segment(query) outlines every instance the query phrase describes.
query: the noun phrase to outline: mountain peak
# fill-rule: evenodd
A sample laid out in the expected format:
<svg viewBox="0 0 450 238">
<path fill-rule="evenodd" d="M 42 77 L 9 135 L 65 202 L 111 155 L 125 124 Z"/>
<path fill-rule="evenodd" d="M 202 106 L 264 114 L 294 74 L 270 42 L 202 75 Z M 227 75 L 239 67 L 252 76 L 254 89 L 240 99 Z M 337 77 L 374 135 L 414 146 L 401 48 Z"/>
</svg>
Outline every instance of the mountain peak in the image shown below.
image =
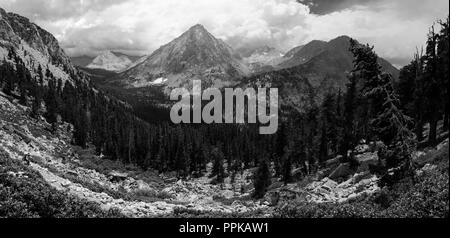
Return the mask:
<svg viewBox="0 0 450 238">
<path fill-rule="evenodd" d="M 98 56 L 87 66 L 85 67 L 92 69 L 103 69 L 105 70 L 118 72 L 123 70 L 129 67 L 132 63 L 132 61 L 127 57 L 118 55 L 113 52 L 109 50 L 105 50 L 107 51 L 104 51 Z"/>
<path fill-rule="evenodd" d="M 122 73 L 120 76 L 126 80 L 129 85 L 147 85 L 155 80 L 162 78 L 168 79 L 164 82 L 169 88 L 189 86 L 190 81 L 195 78 L 206 81 L 211 86 L 216 83 L 228 82 L 233 81 L 249 73 L 247 66 L 242 63 L 235 55 L 233 49 L 220 39 L 215 38 L 212 34 L 208 32 L 204 26 L 197 23 L 179 37 L 160 48 L 142 62 Z"/>
<path fill-rule="evenodd" d="M 201 24 L 197 24 L 193 26 L 189 29 L 192 30 L 203 30 L 207 31 L 205 27 Z"/>
<path fill-rule="evenodd" d="M 197 24 L 193 26 L 190 29 L 184 33 L 182 37 L 185 36 L 183 37 L 193 38 L 194 40 L 205 39 L 216 40 L 212 34 L 202 25 L 201 24 Z"/>
<path fill-rule="evenodd" d="M 346 35 L 342 35 L 342 36 L 337 37 L 329 41 L 328 43 L 332 43 L 331 44 L 335 42 L 338 42 L 349 43 L 352 38 Z"/>
</svg>

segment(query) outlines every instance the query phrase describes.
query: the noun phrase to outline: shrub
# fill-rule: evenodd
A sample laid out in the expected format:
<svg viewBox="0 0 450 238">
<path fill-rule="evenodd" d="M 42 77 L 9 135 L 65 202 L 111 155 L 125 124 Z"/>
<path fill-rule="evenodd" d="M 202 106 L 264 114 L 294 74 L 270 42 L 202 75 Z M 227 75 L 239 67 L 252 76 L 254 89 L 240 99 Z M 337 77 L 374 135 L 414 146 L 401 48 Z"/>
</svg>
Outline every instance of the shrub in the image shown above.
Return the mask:
<svg viewBox="0 0 450 238">
<path fill-rule="evenodd" d="M 276 208 L 274 217 L 287 218 L 385 218 L 448 218 L 449 214 L 449 176 L 448 171 L 441 168 L 448 168 L 448 158 L 446 162 L 440 161 L 438 168 L 425 174 L 414 182 L 411 178 L 407 178 L 397 183 L 390 189 L 385 188 L 370 198 L 362 198 L 356 201 L 340 204 L 333 203 L 317 204 L 302 202 L 289 202 Z"/>
<path fill-rule="evenodd" d="M 58 191 L 48 185 L 38 173 L 21 164 L 20 162 L 10 159 L 5 153 L 0 150 L 0 217 L 7 218 L 83 218 L 106 217 L 118 217 L 122 216 L 115 209 L 108 212 L 102 211 L 99 205 L 73 197 L 63 192 Z"/>
</svg>

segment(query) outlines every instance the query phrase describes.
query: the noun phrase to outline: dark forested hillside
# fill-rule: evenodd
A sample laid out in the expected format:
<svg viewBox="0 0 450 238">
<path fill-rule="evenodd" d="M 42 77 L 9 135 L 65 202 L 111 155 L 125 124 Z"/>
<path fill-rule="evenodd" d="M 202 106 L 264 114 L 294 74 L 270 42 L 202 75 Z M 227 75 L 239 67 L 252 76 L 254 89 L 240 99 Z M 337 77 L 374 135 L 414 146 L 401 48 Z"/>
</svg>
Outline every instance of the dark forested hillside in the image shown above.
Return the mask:
<svg viewBox="0 0 450 238">
<path fill-rule="evenodd" d="M 328 42 L 318 41 L 314 41 L 300 48 L 294 49 L 285 56 L 286 60 L 278 66 L 279 70 L 258 74 L 244 79 L 240 86 L 253 86 L 257 85 L 272 86 L 280 89 L 281 105 L 293 108 L 303 113 L 314 102 L 318 107 L 329 94 L 345 93 L 349 82 L 348 75 L 352 71 L 354 64 L 354 56 L 350 50 L 351 46 L 351 38 L 346 36 L 342 36 Z M 380 66 L 380 73 L 385 72 L 391 74 L 394 80 L 398 79 L 399 70 L 382 58 L 378 58 L 376 63 Z"/>
</svg>

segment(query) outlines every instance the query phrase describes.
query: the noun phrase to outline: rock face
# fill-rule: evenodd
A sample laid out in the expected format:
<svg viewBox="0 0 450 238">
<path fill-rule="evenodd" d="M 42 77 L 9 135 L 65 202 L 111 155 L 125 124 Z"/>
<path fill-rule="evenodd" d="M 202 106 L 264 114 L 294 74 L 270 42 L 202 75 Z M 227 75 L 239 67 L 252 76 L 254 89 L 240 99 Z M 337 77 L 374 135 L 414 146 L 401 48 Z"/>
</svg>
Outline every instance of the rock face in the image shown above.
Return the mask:
<svg viewBox="0 0 450 238">
<path fill-rule="evenodd" d="M 125 55 L 109 51 L 105 51 L 94 59 L 90 64 L 86 66 L 87 68 L 94 69 L 101 69 L 109 71 L 118 72 L 120 72 L 126 69 L 133 64 L 132 60 Z"/>
<path fill-rule="evenodd" d="M 208 87 L 214 86 L 219 88 L 237 80 L 244 75 L 248 75 L 249 71 L 247 67 L 236 57 L 234 51 L 226 44 L 212 35 L 201 25 L 195 25 L 175 40 L 160 48 L 151 55 L 140 60 L 141 62 L 120 74 L 118 82 L 127 87 L 141 87 L 152 86 L 154 81 L 161 78 L 167 79 L 163 84 L 169 88 L 180 87 L 189 87 L 193 79 L 197 79 L 202 80 L 203 84 Z"/>
<path fill-rule="evenodd" d="M 60 78 L 63 80 L 70 80 L 70 74 L 76 71 L 70 62 L 70 60 L 58 43 L 55 37 L 51 34 L 30 21 L 29 19 L 13 13 L 8 13 L 0 8 L 0 60 L 7 59 L 8 57 L 8 53 L 13 49 L 18 57 L 20 57 L 32 74 L 37 75 L 39 66 L 40 66 L 44 72 L 48 69 L 56 78 Z"/>
</svg>

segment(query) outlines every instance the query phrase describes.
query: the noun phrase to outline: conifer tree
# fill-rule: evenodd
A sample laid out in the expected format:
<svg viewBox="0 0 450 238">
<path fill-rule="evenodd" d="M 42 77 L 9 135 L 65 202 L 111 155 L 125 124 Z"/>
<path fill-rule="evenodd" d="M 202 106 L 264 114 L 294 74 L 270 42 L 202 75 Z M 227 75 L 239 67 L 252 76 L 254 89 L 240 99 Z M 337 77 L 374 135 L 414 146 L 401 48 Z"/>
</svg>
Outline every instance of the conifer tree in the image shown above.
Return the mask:
<svg viewBox="0 0 450 238">
<path fill-rule="evenodd" d="M 383 99 L 378 94 L 368 94 L 374 88 L 381 87 L 379 79 L 381 75 L 381 67 L 378 61 L 378 57 L 371 46 L 367 45 L 360 45 L 357 41 L 352 39 L 350 43 L 350 50 L 353 54 L 355 58 L 354 63 L 354 68 L 352 72 L 352 77 L 356 77 L 358 81 L 357 85 L 362 88 L 357 90 L 361 92 L 358 99 L 358 108 L 361 112 L 358 112 L 359 121 L 358 126 L 363 126 L 363 131 L 359 132 L 357 136 L 365 137 L 366 140 L 373 136 L 374 132 L 365 128 L 373 118 L 381 112 Z"/>
<path fill-rule="evenodd" d="M 291 182 L 292 182 L 292 154 L 290 150 L 287 146 L 283 158 L 283 163 L 282 178 L 285 185 L 286 185 Z"/>
<path fill-rule="evenodd" d="M 31 113 L 30 115 L 32 118 L 39 119 L 41 115 L 41 108 L 42 102 L 41 95 L 41 91 L 40 87 L 36 87 L 34 91 L 34 97 L 31 108 Z"/>
<path fill-rule="evenodd" d="M 450 76 L 449 67 L 450 67 L 449 56 L 450 55 L 449 48 L 450 41 L 449 34 L 449 26 L 450 24 L 449 17 L 444 21 L 440 21 L 441 30 L 438 37 L 438 44 L 437 48 L 438 60 L 438 71 L 440 76 L 441 82 L 440 84 L 441 86 L 443 102 L 444 109 L 443 110 L 444 116 L 443 117 L 444 121 L 443 130 L 448 132 L 449 126 L 450 100 L 449 97 L 449 86 L 450 88 L 449 81 Z"/>
<path fill-rule="evenodd" d="M 352 74 L 349 78 L 350 83 L 347 86 L 347 92 L 345 98 L 344 106 L 343 133 L 343 138 L 342 143 L 340 147 L 340 154 L 347 158 L 348 151 L 356 145 L 354 145 L 355 135 L 354 131 L 355 109 L 356 105 L 355 104 L 357 89 L 357 79 Z"/>
<path fill-rule="evenodd" d="M 253 196 L 256 199 L 260 199 L 264 197 L 271 182 L 271 174 L 268 162 L 266 158 L 262 158 L 260 162 L 257 170 L 255 175 L 254 176 L 254 184 L 255 190 Z"/>
<path fill-rule="evenodd" d="M 411 159 L 412 153 L 416 146 L 415 138 L 409 127 L 412 121 L 408 116 L 404 115 L 400 108 L 400 102 L 397 95 L 394 90 L 394 83 L 391 75 L 384 73 L 370 79 L 369 84 L 365 84 L 363 95 L 369 98 L 376 98 L 380 100 L 377 109 L 377 113 L 372 115 L 372 119 L 370 123 L 371 130 L 376 138 L 380 139 L 387 146 L 385 150 L 379 152 L 380 159 L 384 162 L 382 171 L 383 178 L 393 179 L 392 178 L 398 179 L 406 174 L 410 174 L 412 170 L 412 164 Z M 372 47 L 366 46 L 360 46 L 357 51 L 353 51 L 359 59 L 370 58 L 372 63 L 377 61 L 377 57 Z M 365 72 L 371 69 L 380 67 L 376 62 L 377 66 L 361 64 L 363 65 L 355 64 L 359 71 Z"/>
<path fill-rule="evenodd" d="M 437 137 L 437 125 L 439 120 L 440 112 L 441 107 L 442 103 L 440 83 L 440 76 L 438 73 L 438 67 L 437 44 L 438 36 L 435 31 L 434 26 L 429 31 L 425 55 L 424 57 L 425 61 L 424 76 L 424 85 L 426 101 L 426 113 L 428 121 L 430 124 L 430 128 L 428 138 L 430 145 L 435 145 Z"/>
<path fill-rule="evenodd" d="M 216 181 L 218 183 L 223 183 L 225 178 L 224 160 L 225 158 L 222 151 L 221 151 L 220 147 L 216 147 L 212 149 L 211 154 L 212 159 L 213 163 L 213 168 L 211 176 L 217 176 Z"/>
</svg>

